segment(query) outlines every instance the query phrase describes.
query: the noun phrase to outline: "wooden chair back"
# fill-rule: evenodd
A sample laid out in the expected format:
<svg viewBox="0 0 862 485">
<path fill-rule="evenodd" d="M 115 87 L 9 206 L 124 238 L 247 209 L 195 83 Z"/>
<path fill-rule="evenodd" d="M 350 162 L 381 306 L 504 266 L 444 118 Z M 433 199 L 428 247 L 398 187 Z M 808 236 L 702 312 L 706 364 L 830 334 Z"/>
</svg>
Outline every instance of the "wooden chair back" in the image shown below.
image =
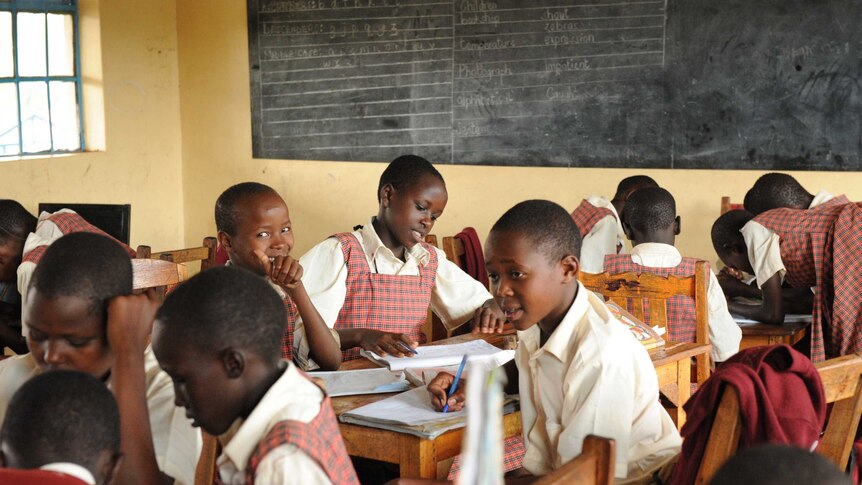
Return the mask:
<svg viewBox="0 0 862 485">
<path fill-rule="evenodd" d="M 659 325 L 667 329 L 667 300 L 676 295 L 688 296 L 694 300 L 696 317 L 696 333 L 695 342 L 699 344 L 709 344 L 707 290 L 708 292 L 709 268 L 706 261 L 698 261 L 695 266 L 695 275 L 688 277 L 673 276 L 665 277 L 647 273 L 638 274 L 633 272 L 614 274 L 602 273 L 598 274 L 580 273 L 580 280 L 586 288 L 608 298 L 624 308 L 628 308 L 627 304 L 631 301 L 631 313 L 640 320 L 644 320 L 644 299 L 649 302 L 650 325 Z M 703 353 L 695 357 L 696 365 L 696 381 L 700 385 L 710 376 L 710 353 Z"/>
<path fill-rule="evenodd" d="M 151 250 L 150 246 L 142 245 L 137 246 L 136 257 L 144 259 L 159 259 L 184 264 L 189 262 L 200 261 L 202 271 L 215 265 L 216 252 L 217 248 L 217 240 L 213 237 L 207 237 L 203 239 L 202 246 L 154 253 Z"/>
<path fill-rule="evenodd" d="M 133 289 L 138 290 L 150 288 L 158 288 L 172 286 L 177 284 L 187 279 L 187 268 L 182 264 L 174 263 L 170 261 L 150 259 L 132 259 L 133 281 Z"/>
<path fill-rule="evenodd" d="M 462 270 L 466 271 L 463 259 L 466 252 L 463 242 L 459 239 L 453 236 L 451 237 L 447 236 L 442 238 L 442 249 L 446 255 L 447 259 L 454 263 Z"/>
<path fill-rule="evenodd" d="M 196 467 L 194 485 L 214 485 L 217 472 L 217 467 L 216 463 L 219 452 L 220 445 L 216 437 L 202 430 L 201 431 L 203 444 L 200 456 Z"/>
<path fill-rule="evenodd" d="M 831 461 L 842 470 L 846 468 L 862 411 L 862 356 L 853 354 L 840 357 L 815 364 L 822 380 L 827 403 L 833 403 L 832 410 L 828 417 L 827 425 L 816 452 Z M 743 424 L 741 418 L 738 392 L 732 386 L 726 386 L 722 394 L 698 472 L 695 484 L 708 483 L 720 467 L 737 451 Z"/>
<path fill-rule="evenodd" d="M 730 211 L 735 210 L 744 209 L 744 205 L 739 203 L 732 203 L 730 196 L 722 196 L 721 198 L 720 211 L 720 215 Z"/>
<path fill-rule="evenodd" d="M 581 454 L 559 468 L 535 481 L 533 485 L 566 485 L 570 484 L 589 485 L 613 485 L 615 460 L 615 440 L 600 437 L 593 435 L 589 435 L 584 438 Z"/>
</svg>

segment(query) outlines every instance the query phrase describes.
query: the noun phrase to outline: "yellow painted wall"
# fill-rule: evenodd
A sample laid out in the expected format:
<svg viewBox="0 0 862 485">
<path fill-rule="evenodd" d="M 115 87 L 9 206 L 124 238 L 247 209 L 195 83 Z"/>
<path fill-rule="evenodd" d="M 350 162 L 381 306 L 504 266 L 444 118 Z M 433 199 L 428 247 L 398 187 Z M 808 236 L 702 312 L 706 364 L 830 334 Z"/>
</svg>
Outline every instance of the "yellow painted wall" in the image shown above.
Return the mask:
<svg viewBox="0 0 862 485">
<path fill-rule="evenodd" d="M 151 244 L 155 248 L 180 247 L 183 243 L 182 169 L 175 0 L 121 1 L 82 0 L 80 4 L 82 39 L 82 59 L 85 87 L 86 122 L 89 144 L 104 151 L 67 156 L 0 161 L 0 197 L 17 199 L 35 214 L 39 202 L 128 203 L 132 205 L 131 244 Z"/>
<path fill-rule="evenodd" d="M 249 180 L 266 183 L 277 189 L 289 204 L 297 238 L 295 253 L 299 255 L 332 232 L 347 230 L 376 213 L 376 186 L 384 163 L 342 163 L 252 159 L 246 17 L 244 0 L 181 0 L 177 7 L 186 229 L 186 244 L 197 244 L 204 235 L 214 235 L 213 204 L 219 193 L 231 184 Z M 652 170 L 641 172 L 623 169 L 537 168 L 452 166 L 438 166 L 449 188 L 449 205 L 433 232 L 439 235 L 451 235 L 466 225 L 474 225 L 483 239 L 497 217 L 516 202 L 529 198 L 549 198 L 572 210 L 589 193 L 612 195 L 620 178 L 639 173 L 649 174 L 676 196 L 683 232 L 677 243 L 684 254 L 715 260 L 709 237 L 709 228 L 718 214 L 720 197 L 727 194 L 738 202 L 761 172 L 709 170 Z M 862 200 L 862 173 L 820 173 L 802 172 L 794 174 L 812 193 L 822 187 Z"/>
</svg>

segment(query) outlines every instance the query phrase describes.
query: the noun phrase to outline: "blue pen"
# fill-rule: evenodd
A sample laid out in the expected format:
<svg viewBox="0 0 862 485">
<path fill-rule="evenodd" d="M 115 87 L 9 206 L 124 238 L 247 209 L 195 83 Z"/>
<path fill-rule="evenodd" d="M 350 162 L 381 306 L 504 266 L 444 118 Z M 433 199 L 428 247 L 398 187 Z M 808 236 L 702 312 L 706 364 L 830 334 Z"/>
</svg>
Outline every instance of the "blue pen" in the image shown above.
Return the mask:
<svg viewBox="0 0 862 485">
<path fill-rule="evenodd" d="M 465 354 L 463 357 L 453 382 L 450 388 L 449 393 L 447 397 L 447 401 L 442 411 L 444 413 L 448 412 L 448 401 L 457 390 L 458 385 L 463 371 L 468 358 L 468 355 Z"/>
<path fill-rule="evenodd" d="M 418 352 L 414 349 L 405 343 L 403 342 L 399 342 L 404 349 L 405 349 L 414 355 L 418 355 Z"/>
</svg>

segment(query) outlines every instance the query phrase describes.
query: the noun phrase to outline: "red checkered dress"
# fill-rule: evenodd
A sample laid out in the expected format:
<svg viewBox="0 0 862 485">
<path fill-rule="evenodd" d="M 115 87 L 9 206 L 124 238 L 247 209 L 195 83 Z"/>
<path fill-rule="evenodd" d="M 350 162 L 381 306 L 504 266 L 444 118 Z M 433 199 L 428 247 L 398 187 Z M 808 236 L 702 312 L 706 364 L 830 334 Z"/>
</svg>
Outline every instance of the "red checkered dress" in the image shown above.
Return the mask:
<svg viewBox="0 0 862 485">
<path fill-rule="evenodd" d="M 285 295 L 283 302 L 285 308 L 287 320 L 282 340 L 282 348 L 281 355 L 283 360 L 292 361 L 293 359 L 293 345 L 295 326 L 298 315 L 298 310 L 290 297 Z"/>
<path fill-rule="evenodd" d="M 504 458 L 503 462 L 504 468 L 504 472 L 509 472 L 523 467 L 523 460 L 526 451 L 522 434 L 504 439 Z M 457 455 L 453 461 L 446 480 L 455 481 L 460 473 L 461 463 L 461 455 Z"/>
<path fill-rule="evenodd" d="M 755 221 L 778 234 L 782 262 L 786 269 L 785 280 L 794 287 L 814 287 L 814 305 L 810 332 L 811 340 L 811 360 L 815 362 L 850 353 L 862 351 L 862 210 L 857 203 L 845 204 L 828 204 L 805 210 L 787 209 L 777 209 L 763 213 L 755 217 Z"/>
<path fill-rule="evenodd" d="M 44 220 L 53 222 L 64 235 L 77 232 L 85 232 L 99 234 L 111 238 L 123 247 L 132 259 L 136 256 L 136 252 L 129 246 L 117 240 L 89 223 L 76 213 L 72 212 L 59 212 L 51 215 Z M 35 248 L 23 256 L 22 262 L 31 262 L 37 265 L 49 245 L 43 245 Z"/>
<path fill-rule="evenodd" d="M 668 339 L 674 342 L 696 342 L 696 325 L 695 302 L 690 297 L 679 295 L 666 300 L 666 307 Z M 643 266 L 633 262 L 630 254 L 620 254 L 618 255 L 605 255 L 604 264 L 604 271 L 610 274 L 629 272 L 634 272 L 638 274 L 649 273 L 665 277 L 672 275 L 680 277 L 688 277 L 695 274 L 695 264 L 701 260 L 684 256 L 679 265 L 672 267 L 657 267 Z M 644 309 L 644 323 L 650 325 L 649 308 L 649 303 L 646 299 L 643 303 Z M 630 301 L 627 308 L 631 312 L 633 308 Z"/>
<path fill-rule="evenodd" d="M 279 421 L 259 443 L 249 459 L 246 469 L 246 485 L 254 485 L 257 468 L 267 453 L 285 444 L 292 444 L 308 455 L 320 465 L 333 484 L 360 484 L 340 433 L 336 417 L 332 409 L 328 395 L 323 401 L 318 415 L 309 423 L 292 420 Z"/>
<path fill-rule="evenodd" d="M 587 200 L 583 200 L 579 206 L 571 213 L 571 216 L 578 227 L 580 231 L 582 238 L 589 234 L 593 227 L 602 219 L 610 215 L 617 219 L 613 211 L 608 208 L 601 207 L 597 207 L 591 204 Z"/>
<path fill-rule="evenodd" d="M 846 196 L 842 194 L 843 195 L 836 196 L 824 202 L 816 207 L 827 207 L 835 205 L 842 205 L 850 203 L 850 200 Z"/>
<path fill-rule="evenodd" d="M 364 251 L 357 238 L 351 233 L 341 233 L 334 236 L 340 241 L 344 258 L 348 266 L 345 301 L 334 326 L 335 330 L 348 329 L 370 329 L 388 332 L 406 334 L 416 342 L 423 343 L 427 340 L 422 330 L 426 320 L 432 291 L 435 285 L 438 262 L 437 255 L 432 247 L 424 243 L 420 243 L 429 253 L 430 258 L 427 264 L 419 266 L 419 275 L 390 275 L 375 273 L 370 270 Z M 343 352 L 343 361 L 353 360 L 359 357 L 359 348 L 354 348 Z"/>
</svg>

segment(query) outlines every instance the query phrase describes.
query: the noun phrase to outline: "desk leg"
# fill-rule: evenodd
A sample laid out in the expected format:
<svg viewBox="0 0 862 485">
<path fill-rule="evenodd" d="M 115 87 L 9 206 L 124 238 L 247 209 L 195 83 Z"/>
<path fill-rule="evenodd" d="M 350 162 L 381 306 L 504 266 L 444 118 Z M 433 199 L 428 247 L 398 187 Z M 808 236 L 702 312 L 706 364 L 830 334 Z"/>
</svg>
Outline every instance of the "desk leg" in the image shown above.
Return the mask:
<svg viewBox="0 0 862 485">
<path fill-rule="evenodd" d="M 432 440 L 426 440 L 410 435 L 405 434 L 401 436 L 400 451 L 400 477 L 405 478 L 424 478 L 435 479 L 437 476 L 437 465 L 435 445 Z"/>
<path fill-rule="evenodd" d="M 683 407 L 690 397 L 691 391 L 691 365 L 689 359 L 684 359 L 676 362 L 677 368 L 678 404 L 677 415 L 677 428 L 681 430 L 686 420 L 686 416 Z"/>
</svg>

